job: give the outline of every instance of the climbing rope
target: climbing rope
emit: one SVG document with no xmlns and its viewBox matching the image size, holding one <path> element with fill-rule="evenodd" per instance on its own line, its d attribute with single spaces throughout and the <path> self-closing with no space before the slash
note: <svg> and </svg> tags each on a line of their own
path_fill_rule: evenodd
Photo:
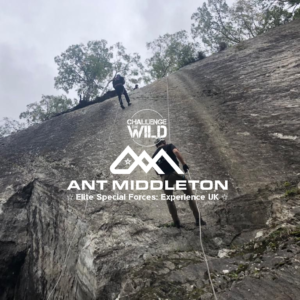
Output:
<svg viewBox="0 0 300 300">
<path fill-rule="evenodd" d="M 217 300 L 218 299 L 215 292 L 214 286 L 212 281 L 211 276 L 210 270 L 207 258 L 205 252 L 202 240 L 202 235 L 201 218 L 201 213 L 196 200 L 196 206 L 198 211 L 199 217 L 199 234 L 200 244 L 203 254 L 204 259 L 206 264 L 208 275 L 211 286 L 214 296 L 215 300 Z M 192 180 L 191 177 L 189 170 L 188 169 L 189 179 Z M 197 194 L 197 188 L 196 190 L 196 196 Z"/>
<path fill-rule="evenodd" d="M 170 130 L 171 132 L 170 119 L 170 113 L 169 106 L 170 108 L 169 101 L 169 87 L 168 80 L 168 76 L 166 77 L 167 83 L 167 100 L 168 116 L 168 123 L 169 139 L 170 144 L 171 142 L 171 135 Z"/>
<path fill-rule="evenodd" d="M 197 203 L 197 201 L 196 200 L 196 204 L 199 216 L 199 235 L 200 245 L 202 250 L 203 256 L 205 261 L 208 274 L 209 280 L 212 290 L 215 300 L 218 300 L 211 277 L 210 269 L 209 266 L 207 258 L 205 252 L 202 239 L 202 235 L 201 218 L 201 213 Z M 170 108 L 169 101 L 169 91 L 168 76 L 166 77 L 167 85 L 167 97 L 168 115 L 168 122 L 169 138 L 169 142 L 171 142 L 170 133 L 171 126 L 170 125 L 170 111 L 169 106 Z M 189 170 L 188 169 L 189 179 L 192 180 L 191 177 Z M 197 194 L 197 188 L 196 190 L 196 196 Z"/>
<path fill-rule="evenodd" d="M 53 288 L 47 298 L 47 300 L 49 300 L 52 294 L 55 290 L 61 279 L 66 267 L 66 264 L 70 250 L 74 240 L 76 234 L 76 230 L 78 223 L 78 221 L 77 221 L 72 238 L 70 243 L 69 244 L 65 257 L 61 273 L 56 282 Z M 119 109 L 115 110 L 117 111 L 115 116 L 113 124 L 110 131 L 108 141 L 106 144 L 106 146 L 103 152 L 103 157 L 105 157 L 106 150 L 108 149 L 108 144 L 109 146 L 112 131 L 115 125 Z M 84 216 L 86 216 L 86 213 L 88 204 L 88 200 L 86 200 L 86 202 L 84 212 Z"/>
</svg>

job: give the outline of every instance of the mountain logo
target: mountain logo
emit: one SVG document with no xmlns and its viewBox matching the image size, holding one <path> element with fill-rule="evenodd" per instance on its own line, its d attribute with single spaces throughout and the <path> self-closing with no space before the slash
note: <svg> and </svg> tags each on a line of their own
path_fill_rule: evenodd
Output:
<svg viewBox="0 0 300 300">
<path fill-rule="evenodd" d="M 119 156 L 113 163 L 110 168 L 111 174 L 131 174 L 135 168 L 139 165 L 147 174 L 152 167 L 158 174 L 163 175 L 164 173 L 159 167 L 156 163 L 162 156 L 172 167 L 178 174 L 184 174 L 183 172 L 163 149 L 158 152 L 154 158 L 151 158 L 145 150 L 138 156 L 128 145 L 124 150 Z M 128 169 L 116 169 L 121 162 L 128 154 L 133 158 L 133 162 Z M 146 165 L 143 161 L 143 159 L 147 159 L 148 165 Z M 131 161 L 126 159 L 126 165 L 127 161 Z"/>
</svg>

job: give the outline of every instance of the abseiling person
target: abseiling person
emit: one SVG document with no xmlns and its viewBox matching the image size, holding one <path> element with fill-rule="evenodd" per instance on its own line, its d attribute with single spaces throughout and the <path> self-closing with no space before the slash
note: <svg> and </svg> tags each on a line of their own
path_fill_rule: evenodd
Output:
<svg viewBox="0 0 300 300">
<path fill-rule="evenodd" d="M 186 180 L 186 189 L 182 191 L 188 196 L 192 196 L 193 194 L 192 190 L 185 176 L 186 175 L 177 174 L 173 168 L 166 160 L 163 156 L 157 162 L 157 164 L 164 173 L 163 175 L 160 175 L 163 182 L 163 188 L 166 195 L 173 195 L 173 190 L 166 189 L 166 182 L 168 187 L 173 187 L 176 181 Z M 153 155 L 152 158 L 162 149 L 167 153 L 170 158 L 174 161 L 177 166 L 179 166 L 178 159 L 183 166 L 185 174 L 189 169 L 183 157 L 177 148 L 172 144 L 167 144 L 165 139 L 159 138 L 154 141 L 157 149 Z M 175 226 L 179 229 L 181 227 L 179 218 L 177 212 L 175 202 L 170 200 L 166 200 L 171 215 Z M 196 203 L 194 200 L 190 199 L 188 202 L 196 221 L 196 226 L 199 226 L 200 221 L 202 226 L 207 224 L 203 219 L 199 220 L 199 215 Z"/>
<path fill-rule="evenodd" d="M 130 99 L 124 86 L 125 82 L 124 76 L 123 78 L 120 74 L 118 74 L 114 77 L 113 82 L 113 86 L 118 96 L 119 102 L 122 109 L 126 109 L 125 108 L 122 101 L 122 94 L 124 94 L 124 95 L 129 107 L 131 104 Z"/>
</svg>

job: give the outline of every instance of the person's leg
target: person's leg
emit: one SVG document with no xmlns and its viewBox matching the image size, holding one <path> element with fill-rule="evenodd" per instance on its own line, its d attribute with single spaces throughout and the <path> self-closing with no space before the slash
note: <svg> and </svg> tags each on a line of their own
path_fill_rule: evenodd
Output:
<svg viewBox="0 0 300 300">
<path fill-rule="evenodd" d="M 126 90 L 124 86 L 123 88 L 123 93 L 125 97 L 128 104 L 130 103 L 130 99 Z"/>
<path fill-rule="evenodd" d="M 167 202 L 168 208 L 173 220 L 174 224 L 180 226 L 180 222 L 178 216 L 176 207 L 175 202 L 170 200 L 166 200 Z M 163 188 L 166 195 L 173 195 L 173 190 L 166 190 L 165 187 L 165 182 L 167 181 L 169 187 L 174 185 L 174 182 L 172 185 L 172 177 L 170 180 L 170 175 L 166 175 L 162 177 L 163 184 Z"/>
<path fill-rule="evenodd" d="M 122 96 L 123 90 L 122 86 L 117 86 L 115 89 L 118 96 L 119 102 L 121 107 L 123 107 Z"/>
<path fill-rule="evenodd" d="M 192 211 L 196 221 L 196 224 L 199 225 L 199 213 L 196 202 L 195 200 L 188 200 L 188 201 L 190 208 Z M 176 174 L 177 176 L 177 180 L 185 180 L 186 182 L 186 189 L 184 190 L 183 191 L 185 195 L 190 196 L 194 195 L 192 190 L 189 184 L 187 179 L 182 177 L 184 175 L 180 175 Z M 204 225 L 206 224 L 201 218 L 201 224 Z"/>
<path fill-rule="evenodd" d="M 199 219 L 199 214 L 197 206 L 195 200 L 188 200 L 188 201 L 190 208 L 191 209 L 196 220 Z M 193 194 L 192 190 L 189 184 L 186 179 L 186 186 L 187 186 L 186 190 L 182 191 L 186 194 L 184 195 L 192 196 Z"/>
<path fill-rule="evenodd" d="M 174 224 L 176 225 L 180 222 L 179 219 L 177 212 L 177 209 L 174 201 L 168 200 L 167 201 L 168 208 L 173 220 Z"/>
</svg>

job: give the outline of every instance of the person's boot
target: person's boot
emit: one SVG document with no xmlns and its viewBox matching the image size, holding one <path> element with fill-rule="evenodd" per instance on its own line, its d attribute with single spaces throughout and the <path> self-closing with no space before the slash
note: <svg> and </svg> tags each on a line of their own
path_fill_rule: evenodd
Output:
<svg viewBox="0 0 300 300">
<path fill-rule="evenodd" d="M 205 226 L 206 224 L 206 223 L 201 217 L 201 226 Z M 200 221 L 199 223 L 199 218 L 196 218 L 196 226 L 200 226 L 199 225 Z"/>
<path fill-rule="evenodd" d="M 124 109 L 125 109 L 124 105 L 122 103 L 121 108 Z"/>
<path fill-rule="evenodd" d="M 181 228 L 181 225 L 179 220 L 174 222 L 174 226 L 178 228 Z"/>
<path fill-rule="evenodd" d="M 128 106 L 132 105 L 131 104 L 131 102 L 128 102 Z"/>
</svg>

